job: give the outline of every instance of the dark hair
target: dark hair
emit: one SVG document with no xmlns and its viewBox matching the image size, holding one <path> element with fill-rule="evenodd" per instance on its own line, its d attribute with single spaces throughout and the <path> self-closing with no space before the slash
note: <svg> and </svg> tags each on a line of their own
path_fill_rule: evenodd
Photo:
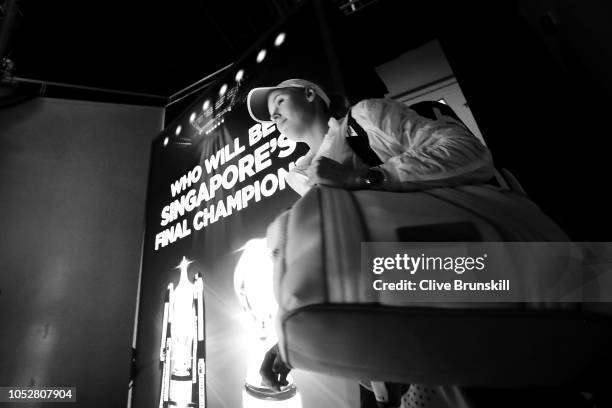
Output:
<svg viewBox="0 0 612 408">
<path fill-rule="evenodd" d="M 330 106 L 326 107 L 329 114 L 333 117 L 337 119 L 344 117 L 347 113 L 350 107 L 348 99 L 344 95 L 338 94 L 327 94 L 330 99 Z"/>
</svg>

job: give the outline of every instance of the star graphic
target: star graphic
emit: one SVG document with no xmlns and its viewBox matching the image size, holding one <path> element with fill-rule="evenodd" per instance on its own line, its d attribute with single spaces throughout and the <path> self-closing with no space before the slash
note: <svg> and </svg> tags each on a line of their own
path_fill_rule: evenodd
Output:
<svg viewBox="0 0 612 408">
<path fill-rule="evenodd" d="M 184 255 L 182 259 L 182 260 L 178 266 L 176 268 L 181 270 L 181 273 L 183 270 L 187 271 L 187 268 L 189 264 L 193 263 L 193 261 L 188 260 Z"/>
</svg>

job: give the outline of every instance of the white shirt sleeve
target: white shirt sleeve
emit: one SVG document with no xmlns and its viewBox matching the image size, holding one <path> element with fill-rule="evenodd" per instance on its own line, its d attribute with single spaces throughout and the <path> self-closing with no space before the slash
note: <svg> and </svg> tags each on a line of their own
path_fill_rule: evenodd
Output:
<svg viewBox="0 0 612 408">
<path fill-rule="evenodd" d="M 493 164 L 489 150 L 461 123 L 439 120 L 431 120 L 420 116 L 414 111 L 399 102 L 381 99 L 373 99 L 360 102 L 352 108 L 352 115 L 368 134 L 371 146 L 384 163 L 380 167 L 387 176 L 386 190 L 416 190 L 425 188 L 484 182 L 493 177 Z"/>
</svg>

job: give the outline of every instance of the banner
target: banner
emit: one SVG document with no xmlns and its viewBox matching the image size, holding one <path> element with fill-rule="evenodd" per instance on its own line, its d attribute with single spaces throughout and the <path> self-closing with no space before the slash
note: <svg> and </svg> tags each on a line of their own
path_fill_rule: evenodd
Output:
<svg viewBox="0 0 612 408">
<path fill-rule="evenodd" d="M 270 265 L 264 239 L 267 226 L 282 210 L 291 206 L 299 196 L 284 181 L 287 173 L 307 150 L 305 145 L 292 142 L 271 124 L 261 124 L 251 119 L 246 106 L 247 93 L 254 87 L 275 85 L 288 78 L 305 78 L 319 83 L 332 93 L 343 90 L 339 68 L 335 61 L 334 46 L 326 36 L 326 25 L 339 15 L 323 12 L 315 2 L 304 2 L 296 11 L 258 43 L 204 92 L 198 100 L 174 120 L 154 141 L 150 168 L 137 339 L 137 363 L 133 402 L 135 407 L 171 406 L 180 402 L 189 406 L 229 407 L 254 406 L 271 398 L 284 406 L 326 405 L 335 400 L 334 406 L 350 406 L 345 394 L 354 393 L 353 399 L 358 398 L 357 382 L 351 389 L 348 381 L 305 374 L 301 384 L 297 378 L 279 394 L 267 395 L 268 390 L 260 387 L 259 366 L 267 349 L 276 342 L 271 316 L 274 310 Z M 195 297 L 184 305 L 186 313 L 204 320 L 204 342 L 197 342 L 198 335 L 188 336 L 181 355 L 177 358 L 176 322 L 171 320 L 177 299 L 170 299 L 182 284 L 197 288 L 200 280 L 203 284 L 203 304 Z M 194 321 L 193 331 L 202 330 L 202 322 Z M 195 360 L 192 366 L 183 362 L 186 355 Z M 184 367 L 177 371 L 180 359 Z"/>
</svg>

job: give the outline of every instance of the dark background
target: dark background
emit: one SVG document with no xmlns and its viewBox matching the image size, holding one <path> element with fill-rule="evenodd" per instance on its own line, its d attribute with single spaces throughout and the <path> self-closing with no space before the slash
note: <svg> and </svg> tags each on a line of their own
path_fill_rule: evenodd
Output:
<svg viewBox="0 0 612 408">
<path fill-rule="evenodd" d="M 187 0 L 169 3 L 134 1 L 111 4 L 107 2 L 84 2 L 68 0 L 56 2 L 18 2 L 21 12 L 14 30 L 8 56 L 16 63 L 16 74 L 22 77 L 159 95 L 167 97 L 231 63 L 235 62 L 261 37 L 293 9 L 299 1 L 283 0 L 246 1 L 242 0 L 202 1 Z M 381 0 L 360 2 L 369 4 L 348 17 L 355 28 L 352 35 L 361 34 L 355 40 L 361 50 L 368 40 L 368 60 L 384 62 L 404 51 L 398 49 L 399 42 L 406 50 L 429 39 L 430 26 L 429 17 L 415 18 L 414 13 L 425 6 L 417 4 L 406 7 L 406 2 Z M 329 1 L 339 9 L 343 1 Z M 313 20 L 312 31 L 318 30 Z M 407 20 L 411 28 L 406 31 Z M 365 40 L 359 37 L 367 33 Z"/>
</svg>

